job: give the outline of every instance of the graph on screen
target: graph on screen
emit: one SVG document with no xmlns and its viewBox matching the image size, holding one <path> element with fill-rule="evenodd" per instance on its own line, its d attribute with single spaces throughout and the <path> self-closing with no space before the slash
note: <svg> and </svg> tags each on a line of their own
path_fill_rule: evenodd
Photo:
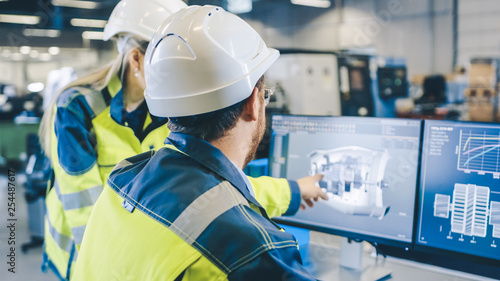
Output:
<svg viewBox="0 0 500 281">
<path fill-rule="evenodd" d="M 421 167 L 420 194 L 420 212 L 417 230 L 417 244 L 493 259 L 500 260 L 500 124 L 430 120 L 426 120 L 424 124 Z"/>
<path fill-rule="evenodd" d="M 457 169 L 468 173 L 471 172 L 476 172 L 480 174 L 492 173 L 494 178 L 500 178 L 500 133 L 496 134 L 490 134 L 486 131 L 482 131 L 471 129 L 462 129 L 460 132 L 460 139 L 458 149 L 459 149 L 458 154 Z"/>
</svg>

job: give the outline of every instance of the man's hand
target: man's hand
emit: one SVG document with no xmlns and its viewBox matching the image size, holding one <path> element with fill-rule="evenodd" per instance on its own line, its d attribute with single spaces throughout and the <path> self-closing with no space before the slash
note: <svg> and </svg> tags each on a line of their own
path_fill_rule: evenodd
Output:
<svg viewBox="0 0 500 281">
<path fill-rule="evenodd" d="M 314 204 L 313 201 L 318 201 L 319 197 L 325 200 L 328 200 L 328 196 L 317 184 L 323 177 L 323 175 L 317 174 L 316 175 L 305 177 L 297 180 L 297 183 L 301 192 L 301 197 L 309 207 L 313 207 Z M 301 204 L 300 209 L 304 210 L 307 207 L 303 204 Z"/>
</svg>

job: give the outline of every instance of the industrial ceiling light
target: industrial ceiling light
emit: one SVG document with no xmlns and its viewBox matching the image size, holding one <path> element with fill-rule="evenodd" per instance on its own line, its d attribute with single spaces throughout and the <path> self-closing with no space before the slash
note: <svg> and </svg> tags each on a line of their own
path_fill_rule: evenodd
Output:
<svg viewBox="0 0 500 281">
<path fill-rule="evenodd" d="M 87 27 L 102 28 L 106 25 L 107 21 L 106 20 L 88 19 L 74 18 L 70 20 L 70 24 L 73 26 L 82 27 Z"/>
<path fill-rule="evenodd" d="M 22 46 L 19 48 L 19 52 L 24 55 L 26 55 L 30 53 L 31 49 L 31 47 L 29 46 Z"/>
<path fill-rule="evenodd" d="M 23 31 L 23 35 L 29 37 L 49 37 L 53 38 L 60 37 L 61 33 L 61 31 L 60 30 L 48 29 L 31 29 L 25 28 Z"/>
<path fill-rule="evenodd" d="M 27 90 L 30 92 L 41 92 L 44 88 L 44 83 L 40 82 L 34 82 L 27 85 Z"/>
<path fill-rule="evenodd" d="M 21 15 L 7 14 L 0 14 L 0 22 L 5 23 L 21 24 L 34 25 L 38 24 L 40 21 L 40 17 L 38 16 Z"/>
<path fill-rule="evenodd" d="M 103 40 L 103 32 L 91 31 L 84 31 L 82 34 L 82 38 L 84 39 L 91 40 Z"/>
<path fill-rule="evenodd" d="M 91 1 L 87 1 L 67 0 L 52 0 L 52 5 L 57 6 L 61 6 L 74 8 L 89 9 L 96 9 L 99 7 L 100 3 Z"/>
<path fill-rule="evenodd" d="M 328 8 L 332 5 L 331 4 L 330 0 L 291 0 L 291 3 L 297 5 L 309 6 L 321 8 Z"/>
</svg>

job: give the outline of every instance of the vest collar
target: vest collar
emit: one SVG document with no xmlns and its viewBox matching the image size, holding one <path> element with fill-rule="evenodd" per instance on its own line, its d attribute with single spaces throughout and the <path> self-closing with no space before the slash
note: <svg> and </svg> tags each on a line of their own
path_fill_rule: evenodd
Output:
<svg viewBox="0 0 500 281">
<path fill-rule="evenodd" d="M 109 82 L 107 86 L 109 94 L 110 94 L 111 98 L 115 97 L 118 92 L 121 91 L 122 87 L 121 81 L 117 75 L 113 75 Z"/>
</svg>

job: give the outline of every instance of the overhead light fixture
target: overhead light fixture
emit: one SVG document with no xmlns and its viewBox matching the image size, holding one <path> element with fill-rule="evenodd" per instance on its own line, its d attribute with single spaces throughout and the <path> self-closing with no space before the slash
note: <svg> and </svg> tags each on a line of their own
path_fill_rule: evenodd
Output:
<svg viewBox="0 0 500 281">
<path fill-rule="evenodd" d="M 107 22 L 106 20 L 88 19 L 74 18 L 70 20 L 70 24 L 73 26 L 82 27 L 89 27 L 100 28 L 104 28 Z"/>
<path fill-rule="evenodd" d="M 44 88 L 44 83 L 40 82 L 34 82 L 27 85 L 27 88 L 29 92 L 41 92 Z"/>
<path fill-rule="evenodd" d="M 48 54 L 53 55 L 54 55 L 54 56 L 59 54 L 60 52 L 60 48 L 55 46 L 51 47 L 49 47 L 48 50 Z"/>
<path fill-rule="evenodd" d="M 57 6 L 86 9 L 96 9 L 99 7 L 100 3 L 91 1 L 87 1 L 67 0 L 52 0 L 52 5 Z"/>
<path fill-rule="evenodd" d="M 38 16 L 21 15 L 7 14 L 0 14 L 0 22 L 5 23 L 23 24 L 30 25 L 35 25 L 39 23 L 40 21 L 40 17 Z"/>
<path fill-rule="evenodd" d="M 328 8 L 332 5 L 331 4 L 330 0 L 291 0 L 291 3 L 297 5 L 309 6 L 313 7 L 324 8 Z"/>
<path fill-rule="evenodd" d="M 23 34 L 24 36 L 33 37 L 49 37 L 53 38 L 60 37 L 61 33 L 61 31 L 60 30 L 48 29 L 30 29 L 26 28 L 23 30 Z"/>
<path fill-rule="evenodd" d="M 90 31 L 85 31 L 83 32 L 82 33 L 82 37 L 83 39 L 92 40 L 103 40 L 103 36 L 104 32 Z"/>
</svg>

